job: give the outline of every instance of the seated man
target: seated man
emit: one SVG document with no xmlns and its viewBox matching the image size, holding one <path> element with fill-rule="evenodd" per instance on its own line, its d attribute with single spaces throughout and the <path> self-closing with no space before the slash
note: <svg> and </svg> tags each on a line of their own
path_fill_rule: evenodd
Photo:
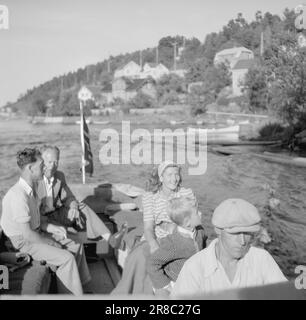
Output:
<svg viewBox="0 0 306 320">
<path fill-rule="evenodd" d="M 105 239 L 112 247 L 117 248 L 120 246 L 122 238 L 126 231 L 127 227 L 124 223 L 120 231 L 113 235 L 100 218 L 96 214 L 93 210 L 84 203 L 79 203 L 74 196 L 67 184 L 64 173 L 57 170 L 58 168 L 60 153 L 59 149 L 55 146 L 44 146 L 42 149 L 42 157 L 44 161 L 44 178 L 38 182 L 38 196 L 41 202 L 40 211 L 43 220 L 50 222 L 59 224 L 65 227 L 73 227 L 78 230 L 82 229 L 84 223 L 86 224 L 87 238 L 93 240 L 98 240 Z"/>
<path fill-rule="evenodd" d="M 168 296 L 171 291 L 172 286 L 185 262 L 189 258 L 197 252 L 205 248 L 207 237 L 201 224 L 201 220 L 198 211 L 198 207 L 196 201 L 190 198 L 183 197 L 179 198 L 175 198 L 169 201 L 167 212 L 170 218 L 177 226 L 176 230 L 171 234 L 161 240 L 159 248 L 151 254 L 147 261 L 147 270 L 152 281 L 156 296 L 157 295 Z"/>
<path fill-rule="evenodd" d="M 90 281 L 90 276 L 84 252 L 83 246 L 67 238 L 66 230 L 62 227 L 47 223 L 41 223 L 37 197 L 35 187 L 38 181 L 43 178 L 43 162 L 40 152 L 35 149 L 27 148 L 17 154 L 17 163 L 21 171 L 21 175 L 19 180 L 4 196 L 2 205 L 3 209 L 0 224 L 5 234 L 11 241 L 15 249 L 23 253 L 29 254 L 35 260 L 40 261 L 44 261 L 49 264 L 56 266 L 57 286 L 59 293 L 72 293 L 76 295 L 81 295 L 83 291 L 82 285 Z"/>
<path fill-rule="evenodd" d="M 272 257 L 266 250 L 258 248 L 252 247 L 251 243 L 254 236 L 260 229 L 260 223 L 261 219 L 256 207 L 244 200 L 240 199 L 228 199 L 223 202 L 215 209 L 212 219 L 218 238 L 212 241 L 210 245 L 205 249 L 196 254 L 186 261 L 180 273 L 171 293 L 171 297 L 176 297 L 206 293 L 212 293 L 228 289 L 244 288 L 282 282 L 287 280 L 278 266 Z"/>
</svg>

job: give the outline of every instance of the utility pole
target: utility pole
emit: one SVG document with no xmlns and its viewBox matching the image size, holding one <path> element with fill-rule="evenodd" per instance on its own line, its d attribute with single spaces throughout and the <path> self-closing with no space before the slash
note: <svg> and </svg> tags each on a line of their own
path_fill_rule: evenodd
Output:
<svg viewBox="0 0 306 320">
<path fill-rule="evenodd" d="M 107 72 L 110 73 L 111 71 L 110 65 L 111 59 L 111 55 L 109 55 L 109 57 L 107 61 Z"/>
<path fill-rule="evenodd" d="M 59 103 L 60 107 L 62 107 L 62 103 L 63 99 L 62 100 L 63 90 L 63 75 L 61 78 L 60 84 L 60 88 Z"/>
<path fill-rule="evenodd" d="M 142 52 L 140 49 L 139 60 L 139 64 L 142 70 Z"/>
<path fill-rule="evenodd" d="M 177 46 L 177 42 L 175 42 L 173 43 L 174 49 L 174 71 L 176 71 L 176 53 L 177 49 L 176 51 Z"/>
<path fill-rule="evenodd" d="M 263 56 L 264 52 L 264 34 L 262 30 L 261 34 L 260 49 L 260 55 Z"/>
<path fill-rule="evenodd" d="M 156 48 L 156 65 L 158 65 L 159 58 L 159 54 L 158 45 Z"/>
<path fill-rule="evenodd" d="M 87 65 L 86 67 L 86 82 L 88 85 L 89 81 L 89 69 Z"/>
</svg>

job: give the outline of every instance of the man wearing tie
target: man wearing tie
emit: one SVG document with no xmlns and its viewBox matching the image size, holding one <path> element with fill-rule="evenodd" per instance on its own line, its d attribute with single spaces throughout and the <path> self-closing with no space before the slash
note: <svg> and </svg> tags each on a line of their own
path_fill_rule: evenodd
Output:
<svg viewBox="0 0 306 320">
<path fill-rule="evenodd" d="M 38 195 L 41 201 L 40 208 L 40 212 L 43 219 L 51 222 L 59 224 L 65 227 L 72 227 L 77 230 L 81 230 L 86 227 L 87 238 L 93 240 L 100 240 L 105 239 L 112 247 L 117 248 L 119 247 L 123 236 L 127 227 L 125 224 L 116 234 L 112 234 L 103 222 L 91 208 L 82 202 L 78 202 L 68 186 L 63 172 L 58 171 L 60 152 L 59 148 L 55 146 L 44 146 L 42 149 L 42 156 L 45 166 L 43 179 L 38 182 Z"/>
</svg>

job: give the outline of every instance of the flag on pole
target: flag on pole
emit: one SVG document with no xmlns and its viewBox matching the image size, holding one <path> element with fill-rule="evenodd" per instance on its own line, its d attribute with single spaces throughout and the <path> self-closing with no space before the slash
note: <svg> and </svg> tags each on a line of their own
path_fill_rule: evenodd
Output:
<svg viewBox="0 0 306 320">
<path fill-rule="evenodd" d="M 82 87 L 78 93 L 78 98 L 80 102 L 80 106 L 81 122 L 80 120 L 81 134 L 82 156 L 82 180 L 84 185 L 85 183 L 85 174 L 86 172 L 90 174 L 91 177 L 93 173 L 93 158 L 90 145 L 90 140 L 89 131 L 85 118 L 83 110 L 83 104 L 87 101 L 92 99 L 92 94 L 86 87 Z"/>
<path fill-rule="evenodd" d="M 84 153 L 85 167 L 85 172 L 90 174 L 91 177 L 93 174 L 93 157 L 90 144 L 90 136 L 89 131 L 85 118 L 84 114 L 82 115 L 83 127 L 83 141 L 82 141 Z"/>
</svg>

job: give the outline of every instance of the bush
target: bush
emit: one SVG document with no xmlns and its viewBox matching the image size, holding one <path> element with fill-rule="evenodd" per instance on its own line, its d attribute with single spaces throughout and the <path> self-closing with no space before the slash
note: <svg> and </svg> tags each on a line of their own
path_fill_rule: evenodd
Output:
<svg viewBox="0 0 306 320">
<path fill-rule="evenodd" d="M 129 101 L 129 104 L 131 108 L 138 108 L 142 109 L 147 108 L 156 108 L 157 106 L 157 104 L 155 100 L 151 97 L 141 92 L 139 92 L 134 98 Z"/>
<path fill-rule="evenodd" d="M 179 104 L 180 102 L 179 96 L 178 96 L 177 92 L 173 91 L 169 91 L 171 92 L 167 92 L 161 97 L 160 101 L 161 105 L 172 105 Z"/>
<path fill-rule="evenodd" d="M 284 127 L 279 123 L 269 123 L 261 128 L 259 131 L 260 138 L 263 140 L 283 140 L 286 128 Z"/>
<path fill-rule="evenodd" d="M 122 104 L 120 108 L 120 109 L 123 113 L 124 114 L 128 114 L 131 108 L 131 105 L 127 103 L 123 104 Z"/>
<path fill-rule="evenodd" d="M 268 100 L 268 89 L 266 71 L 265 67 L 257 66 L 250 69 L 247 74 L 244 84 L 244 90 L 248 98 L 249 102 L 249 109 L 254 112 L 263 110 L 267 110 Z"/>
<path fill-rule="evenodd" d="M 189 103 L 191 107 L 190 112 L 191 110 L 191 115 L 196 116 L 207 112 L 207 106 L 213 102 L 215 98 L 213 94 L 207 90 L 204 86 L 197 86 L 193 88 L 191 92 L 188 96 L 188 103 Z"/>
<path fill-rule="evenodd" d="M 216 101 L 219 106 L 228 106 L 230 101 L 230 99 L 226 97 L 222 96 L 218 98 L 217 101 Z"/>
</svg>

